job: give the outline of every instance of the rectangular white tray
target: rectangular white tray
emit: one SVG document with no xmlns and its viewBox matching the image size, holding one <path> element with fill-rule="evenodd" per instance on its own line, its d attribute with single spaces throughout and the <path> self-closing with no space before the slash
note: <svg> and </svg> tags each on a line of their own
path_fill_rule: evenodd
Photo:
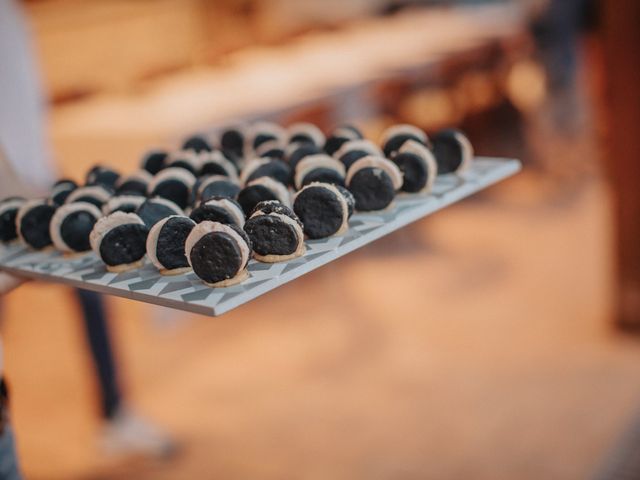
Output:
<svg viewBox="0 0 640 480">
<path fill-rule="evenodd" d="M 399 195 L 390 209 L 380 212 L 353 214 L 348 232 L 342 236 L 319 240 L 307 241 L 307 253 L 301 257 L 284 263 L 266 264 L 251 260 L 248 269 L 251 277 L 241 284 L 224 288 L 214 289 L 207 287 L 192 273 L 176 276 L 163 276 L 148 262 L 140 269 L 119 274 L 108 272 L 95 254 L 90 253 L 78 258 L 69 259 L 54 251 L 33 252 L 18 244 L 0 249 L 0 268 L 27 277 L 67 284 L 76 287 L 211 316 L 220 315 L 261 295 L 427 215 L 435 212 L 518 172 L 522 166 L 518 160 L 479 157 L 475 159 L 470 169 L 460 176 L 446 175 L 438 177 L 430 195 Z"/>
</svg>

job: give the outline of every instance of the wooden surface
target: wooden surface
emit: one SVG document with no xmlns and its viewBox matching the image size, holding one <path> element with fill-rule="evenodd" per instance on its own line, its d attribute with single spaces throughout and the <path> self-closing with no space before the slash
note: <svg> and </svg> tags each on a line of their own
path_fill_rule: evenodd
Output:
<svg viewBox="0 0 640 480">
<path fill-rule="evenodd" d="M 637 185 L 640 174 L 640 139 L 635 129 L 628 126 L 640 123 L 640 96 L 632 93 L 640 82 L 640 52 L 635 48 L 627 48 L 628 45 L 638 45 L 640 41 L 640 31 L 637 26 L 640 19 L 640 4 L 633 0 L 624 0 L 616 3 L 602 2 L 603 15 L 603 51 L 607 73 L 605 94 L 608 141 L 604 164 L 612 184 L 617 256 L 616 265 L 618 287 L 617 292 L 617 325 L 632 329 L 640 329 L 640 248 L 638 242 L 640 238 L 640 190 Z"/>
</svg>

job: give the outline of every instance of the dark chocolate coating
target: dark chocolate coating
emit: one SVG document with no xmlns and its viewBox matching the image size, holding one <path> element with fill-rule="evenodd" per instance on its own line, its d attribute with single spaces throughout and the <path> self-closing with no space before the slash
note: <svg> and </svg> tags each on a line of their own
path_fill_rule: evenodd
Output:
<svg viewBox="0 0 640 480">
<path fill-rule="evenodd" d="M 166 269 L 173 269 L 184 268 L 189 266 L 185 253 L 185 247 L 186 239 L 195 226 L 194 222 L 186 217 L 172 217 L 167 220 L 160 230 L 155 253 L 158 260 Z"/>
<path fill-rule="evenodd" d="M 393 201 L 395 194 L 392 180 L 384 170 L 376 167 L 367 167 L 360 170 L 353 175 L 350 183 L 349 188 L 355 199 L 356 205 L 356 209 L 360 211 L 368 211 L 381 210 L 387 207 Z"/>
<path fill-rule="evenodd" d="M 284 157 L 285 153 L 283 149 L 278 147 L 274 147 L 267 150 L 260 155 L 260 157 L 265 158 L 270 158 L 282 160 Z"/>
<path fill-rule="evenodd" d="M 316 168 L 310 171 L 303 177 L 301 188 L 313 182 L 318 182 L 344 186 L 344 177 L 338 172 L 332 169 L 328 168 L 320 167 L 321 168 Z"/>
<path fill-rule="evenodd" d="M 75 199 L 73 203 L 82 202 L 86 202 L 96 206 L 99 209 L 101 209 L 104 203 L 99 199 L 96 197 L 92 195 L 83 195 Z"/>
<path fill-rule="evenodd" d="M 294 135 L 289 139 L 289 143 L 304 143 L 311 144 L 315 145 L 315 141 L 311 135 L 302 132 L 298 132 L 298 133 Z"/>
<path fill-rule="evenodd" d="M 280 218 L 272 215 L 260 215 L 249 219 L 245 224 L 244 229 L 251 240 L 253 250 L 260 255 L 289 255 L 294 253 L 298 248 L 299 244 L 302 240 L 298 235 L 294 227 L 290 225 Z"/>
<path fill-rule="evenodd" d="M 298 163 L 307 156 L 315 154 L 323 153 L 322 149 L 312 144 L 305 144 L 296 149 L 289 155 L 288 162 L 293 172 L 294 171 Z"/>
<path fill-rule="evenodd" d="M 302 227 L 303 225 L 301 221 L 297 215 L 287 206 L 276 200 L 270 200 L 264 201 L 258 203 L 252 211 L 250 216 L 259 211 L 264 212 L 262 213 L 268 215 L 274 213 L 284 215 L 292 219 Z"/>
<path fill-rule="evenodd" d="M 142 206 L 143 205 L 138 205 L 134 203 L 124 203 L 109 213 L 112 213 L 118 211 L 124 212 L 127 213 L 135 213 L 138 208 Z"/>
<path fill-rule="evenodd" d="M 77 183 L 73 180 L 64 178 L 58 180 L 53 184 L 52 189 L 54 189 L 59 186 L 64 185 L 66 190 L 67 189 L 74 189 L 78 187 Z"/>
<path fill-rule="evenodd" d="M 164 151 L 154 151 L 146 154 L 143 159 L 141 163 L 141 168 L 147 171 L 153 175 L 157 174 L 159 172 L 165 168 L 168 155 L 168 153 Z"/>
<path fill-rule="evenodd" d="M 218 175 L 229 176 L 227 170 L 221 165 L 217 163 L 213 162 L 206 162 L 203 166 L 201 170 L 200 175 Z"/>
<path fill-rule="evenodd" d="M 190 198 L 190 188 L 182 180 L 175 178 L 168 178 L 158 183 L 150 194 L 150 197 L 157 196 L 170 200 L 177 204 L 180 208 L 184 209 L 188 206 Z"/>
<path fill-rule="evenodd" d="M 178 214 L 171 208 L 152 199 L 148 199 L 138 209 L 136 213 L 143 221 L 148 228 L 150 228 L 162 219 L 172 215 Z"/>
<path fill-rule="evenodd" d="M 182 146 L 182 150 L 192 150 L 198 153 L 205 151 L 211 151 L 214 149 L 209 142 L 204 136 L 200 135 L 193 135 L 185 140 Z"/>
<path fill-rule="evenodd" d="M 176 168 L 182 168 L 190 172 L 194 175 L 198 175 L 199 172 L 196 169 L 187 159 L 178 157 L 169 164 L 169 167 Z"/>
<path fill-rule="evenodd" d="M 100 244 L 100 255 L 103 261 L 110 266 L 114 266 L 130 264 L 138 261 L 142 259 L 146 253 L 146 241 L 148 229 L 145 225 L 135 224 L 134 223 L 116 226 L 104 235 Z"/>
<path fill-rule="evenodd" d="M 262 165 L 261 165 L 253 171 L 247 180 L 247 182 L 262 177 L 268 176 L 286 185 L 289 183 L 291 176 L 291 170 L 288 164 L 281 160 L 274 159 Z"/>
<path fill-rule="evenodd" d="M 60 206 L 64 204 L 69 196 L 74 190 L 75 189 L 72 189 L 68 190 L 64 190 L 60 191 L 56 194 L 51 197 L 51 202 L 57 206 Z"/>
<path fill-rule="evenodd" d="M 398 153 L 393 160 L 399 168 L 403 174 L 403 184 L 401 188 L 403 191 L 413 193 L 420 191 L 425 187 L 428 179 L 428 172 L 426 163 L 424 159 L 413 153 L 406 152 L 402 153 Z"/>
<path fill-rule="evenodd" d="M 94 225 L 97 220 L 95 216 L 89 212 L 80 210 L 71 213 L 64 218 L 59 228 L 60 234 L 65 243 L 75 252 L 84 252 L 90 250 L 91 246 L 89 241 L 89 237 Z"/>
<path fill-rule="evenodd" d="M 51 196 L 51 200 L 55 205 L 60 206 L 64 204 L 67 198 L 71 192 L 75 190 L 78 186 L 73 180 L 65 179 L 61 179 L 54 184 L 52 190 L 64 184 L 64 188 L 60 190 L 57 194 Z"/>
<path fill-rule="evenodd" d="M 190 191 L 189 200 L 189 205 L 192 207 L 196 206 L 200 201 L 199 194 L 199 190 L 201 186 L 207 179 L 209 175 L 204 175 L 206 176 L 201 176 L 197 178 L 193 186 Z"/>
<path fill-rule="evenodd" d="M 190 218 L 197 223 L 200 223 L 204 221 L 212 221 L 227 224 L 235 224 L 236 222 L 235 217 L 224 208 L 216 205 L 202 204 L 191 211 Z"/>
<path fill-rule="evenodd" d="M 109 188 L 113 188 L 121 175 L 117 172 L 109 168 L 98 165 L 90 170 L 87 175 L 86 180 L 86 185 L 89 186 L 96 185 L 100 185 L 105 186 Z"/>
<path fill-rule="evenodd" d="M 336 184 L 336 187 L 340 192 L 344 198 L 347 204 L 348 208 L 348 217 L 350 218 L 354 212 L 355 206 L 355 199 L 352 193 L 345 187 Z"/>
<path fill-rule="evenodd" d="M 244 143 L 244 135 L 239 130 L 233 129 L 228 129 L 221 134 L 220 139 L 220 145 L 223 151 L 229 152 L 233 152 L 236 156 L 241 157 L 243 153 Z"/>
<path fill-rule="evenodd" d="M 116 190 L 116 195 L 131 195 L 146 196 L 147 185 L 148 184 L 144 182 L 137 179 L 131 179 L 123 181 Z"/>
<path fill-rule="evenodd" d="M 358 139 L 362 139 L 363 135 L 361 131 L 355 127 L 351 125 L 342 125 L 334 130 L 335 133 L 339 129 L 347 129 L 351 131 L 353 135 L 348 135 L 346 136 L 342 134 L 338 135 L 334 133 L 327 138 L 324 147 L 325 152 L 332 155 L 339 150 L 342 145 L 346 142 L 350 140 Z"/>
<path fill-rule="evenodd" d="M 274 134 L 267 132 L 258 132 L 254 138 L 253 142 L 253 146 L 254 150 L 258 148 L 262 144 L 272 140 L 277 140 L 277 138 Z"/>
<path fill-rule="evenodd" d="M 236 184 L 230 181 L 219 180 L 209 184 L 205 187 L 201 193 L 201 197 L 202 201 L 206 201 L 216 196 L 229 198 L 236 199 L 240 191 L 240 187 Z"/>
<path fill-rule="evenodd" d="M 17 238 L 16 219 L 18 207 L 8 209 L 0 215 L 0 242 L 9 242 Z"/>
<path fill-rule="evenodd" d="M 227 225 L 227 226 L 235 231 L 244 241 L 247 246 L 248 246 L 249 250 L 252 250 L 252 244 L 251 240 L 245 231 L 240 227 L 234 224 L 232 224 Z M 247 259 L 243 268 L 247 266 L 249 262 L 250 258 L 250 255 L 248 255 Z"/>
<path fill-rule="evenodd" d="M 300 192 L 297 196 L 294 203 L 294 210 L 301 220 L 303 224 L 304 233 L 311 239 L 317 239 L 327 237 L 336 233 L 341 228 L 344 212 L 344 205 L 340 200 L 335 192 L 325 186 L 315 185 L 307 188 Z"/>
<path fill-rule="evenodd" d="M 190 258 L 194 273 L 205 282 L 210 283 L 215 283 L 235 277 L 244 267 L 242 264 L 242 251 L 235 238 L 224 232 L 211 232 L 203 236 L 193 247 L 190 253 Z"/>
<path fill-rule="evenodd" d="M 327 137 L 326 142 L 325 140 L 324 150 L 327 154 L 332 155 L 340 149 L 342 145 L 351 139 L 345 137 L 337 136 L 331 136 Z"/>
<path fill-rule="evenodd" d="M 247 216 L 255 207 L 260 202 L 266 200 L 278 200 L 277 195 L 270 189 L 262 185 L 251 185 L 253 186 L 248 186 L 241 190 L 238 195 L 238 201 Z"/>
<path fill-rule="evenodd" d="M 342 155 L 339 160 L 341 161 L 347 170 L 351 167 L 351 165 L 361 158 L 371 154 L 363 150 L 352 150 Z"/>
<path fill-rule="evenodd" d="M 53 244 L 49 232 L 50 221 L 56 210 L 56 207 L 49 205 L 39 205 L 30 209 L 22 218 L 20 228 L 25 242 L 34 249 L 42 249 Z"/>
<path fill-rule="evenodd" d="M 354 133 L 353 134 L 350 139 L 360 139 L 364 138 L 362 131 L 353 125 L 347 124 L 338 127 L 335 129 L 347 129 Z"/>
<path fill-rule="evenodd" d="M 426 144 L 418 137 L 414 135 L 404 133 L 395 135 L 389 138 L 383 147 L 383 152 L 387 158 L 392 158 L 405 142 L 409 140 L 413 140 L 424 145 Z"/>
<path fill-rule="evenodd" d="M 438 167 L 438 174 L 454 173 L 461 166 L 463 159 L 463 149 L 461 143 L 455 138 L 456 130 L 450 129 L 439 131 L 432 139 L 433 151 Z"/>
</svg>

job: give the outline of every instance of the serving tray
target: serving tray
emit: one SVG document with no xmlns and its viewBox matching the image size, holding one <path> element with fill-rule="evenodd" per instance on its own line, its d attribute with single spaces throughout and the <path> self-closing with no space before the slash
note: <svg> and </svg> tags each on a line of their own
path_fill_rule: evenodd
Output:
<svg viewBox="0 0 640 480">
<path fill-rule="evenodd" d="M 218 316 L 294 279 L 423 217 L 439 210 L 517 173 L 521 167 L 519 160 L 480 157 L 475 159 L 470 169 L 460 175 L 444 175 L 437 178 L 432 192 L 427 195 L 400 194 L 389 209 L 381 212 L 357 213 L 351 217 L 349 230 L 342 236 L 306 242 L 307 250 L 304 256 L 283 263 L 265 264 L 251 260 L 248 267 L 250 276 L 244 283 L 230 287 L 213 289 L 206 286 L 192 273 L 175 276 L 163 276 L 147 261 L 142 268 L 124 273 L 110 273 L 93 252 L 76 258 L 67 258 L 57 251 L 35 252 L 29 251 L 22 245 L 11 245 L 0 249 L 0 268 L 9 272 L 32 278 L 67 284 L 76 287 L 211 316 Z"/>
</svg>

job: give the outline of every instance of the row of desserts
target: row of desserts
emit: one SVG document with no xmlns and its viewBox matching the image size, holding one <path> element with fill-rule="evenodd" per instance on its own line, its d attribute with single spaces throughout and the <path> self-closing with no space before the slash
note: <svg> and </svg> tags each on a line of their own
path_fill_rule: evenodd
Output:
<svg viewBox="0 0 640 480">
<path fill-rule="evenodd" d="M 218 285 L 239 279 L 251 254 L 259 261 L 271 262 L 289 259 L 304 253 L 304 238 L 316 239 L 343 233 L 354 210 L 369 211 L 388 208 L 398 191 L 411 193 L 428 192 L 437 174 L 460 172 L 467 167 L 472 157 L 471 144 L 461 132 L 450 130 L 440 132 L 430 140 L 422 130 L 410 125 L 395 125 L 384 132 L 379 146 L 368 140 L 353 125 L 335 128 L 328 136 L 311 123 L 295 124 L 287 129 L 272 123 L 261 122 L 250 126 L 227 128 L 213 138 L 203 135 L 192 135 L 177 152 L 153 151 L 144 156 L 140 170 L 125 176 L 107 167 L 97 166 L 88 172 L 84 187 L 66 179 L 56 183 L 49 198 L 29 201 L 13 198 L 0 202 L 0 240 L 7 242 L 17 237 L 34 250 L 52 246 L 68 254 L 78 254 L 93 248 L 110 270 L 119 271 L 140 266 L 145 254 L 164 273 L 180 273 L 192 268 L 207 284 Z"/>
</svg>

